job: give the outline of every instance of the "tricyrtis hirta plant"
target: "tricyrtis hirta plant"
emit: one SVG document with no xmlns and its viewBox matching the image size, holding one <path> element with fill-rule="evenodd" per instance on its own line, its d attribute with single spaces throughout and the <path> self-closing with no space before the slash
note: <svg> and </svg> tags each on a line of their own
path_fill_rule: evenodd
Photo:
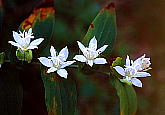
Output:
<svg viewBox="0 0 165 115">
<path fill-rule="evenodd" d="M 81 42 L 77 41 L 78 45 L 80 49 L 83 54 L 84 55 L 77 55 L 73 58 L 76 60 L 82 62 L 86 62 L 86 64 L 90 65 L 92 68 L 93 64 L 103 64 L 107 63 L 106 59 L 102 58 L 97 58 L 101 52 L 102 53 L 108 46 L 109 45 L 104 45 L 104 46 L 98 49 L 97 48 L 97 41 L 95 37 L 95 36 L 90 40 L 89 45 L 88 47 L 85 47 Z"/>
<path fill-rule="evenodd" d="M 116 88 L 120 103 L 120 115 L 135 115 L 137 108 L 137 99 L 135 91 L 131 84 L 138 87 L 142 87 L 142 83 L 138 78 L 152 76 L 147 71 L 151 69 L 151 65 L 150 58 L 146 58 L 145 54 L 137 59 L 133 61 L 127 56 L 125 64 L 122 63 L 122 58 L 116 58 L 110 57 L 113 45 L 116 37 L 116 33 L 117 29 L 116 22 L 115 7 L 112 2 L 102 9 L 91 23 L 87 32 L 82 41 L 77 41 L 77 47 L 81 50 L 75 52 L 69 51 L 67 45 L 68 41 L 67 40 L 62 44 L 64 48 L 62 48 L 58 53 L 55 49 L 59 49 L 56 42 L 51 44 L 51 42 L 56 40 L 49 40 L 54 37 L 52 37 L 52 32 L 55 31 L 54 24 L 55 17 L 54 16 L 54 7 L 47 7 L 35 9 L 34 13 L 21 24 L 20 29 L 21 31 L 17 32 L 13 31 L 13 35 L 14 41 L 7 41 L 12 45 L 17 47 L 16 52 L 17 59 L 21 61 L 26 61 L 30 64 L 33 64 L 39 66 L 44 86 L 45 92 L 45 100 L 47 108 L 48 115 L 77 115 L 78 110 L 77 99 L 77 84 L 81 85 L 83 83 L 75 83 L 78 82 L 79 75 L 83 75 L 88 76 L 93 75 L 94 72 L 102 74 L 108 77 L 108 84 Z M 0 53 L 0 67 L 5 61 L 5 57 L 4 53 Z M 35 56 L 32 55 L 32 49 L 36 49 Z M 33 17 L 33 23 L 29 24 L 26 22 L 31 21 L 31 17 Z M 44 38 L 35 38 L 35 36 L 40 36 Z M 88 69 L 93 72 L 84 72 Z M 68 57 L 71 58 L 71 61 L 67 61 Z M 50 45 L 55 43 L 54 47 Z M 81 66 L 85 63 L 87 66 Z M 25 31 L 24 25 L 27 30 Z M 76 61 L 81 63 L 75 63 Z M 27 63 L 22 63 L 21 68 L 22 65 Z M 19 68 L 21 66 L 18 64 Z M 94 66 L 92 65 L 97 64 Z"/>
<path fill-rule="evenodd" d="M 148 73 L 143 71 L 146 71 L 152 68 L 150 68 L 151 63 L 150 62 L 150 58 L 145 58 L 145 53 L 143 56 L 134 61 L 129 59 L 129 56 L 127 56 L 126 61 L 126 63 L 124 68 L 120 66 L 115 66 L 114 68 L 119 74 L 123 76 L 123 79 L 119 79 L 122 81 L 120 82 L 125 82 L 129 84 L 132 84 L 138 87 L 142 87 L 142 84 L 140 80 L 136 78 L 139 77 L 143 77 L 152 76 Z"/>
<path fill-rule="evenodd" d="M 13 32 L 13 37 L 15 41 L 9 41 L 10 44 L 17 47 L 16 55 L 19 60 L 26 61 L 30 62 L 32 59 L 32 53 L 31 49 L 39 48 L 38 47 L 38 46 L 44 39 L 45 38 L 40 38 L 33 40 L 32 40 L 34 37 L 32 32 L 32 28 L 31 28 L 27 31 L 29 32 L 22 31 L 24 32 L 19 31 L 19 33 L 18 33 L 14 31 Z"/>
<path fill-rule="evenodd" d="M 39 60 L 44 66 L 49 67 L 50 67 L 47 72 L 48 73 L 54 72 L 57 71 L 57 74 L 61 76 L 62 77 L 67 78 L 68 73 L 67 72 L 64 68 L 67 66 L 68 66 L 74 63 L 76 61 L 66 61 L 68 57 L 69 53 L 67 46 L 60 51 L 58 55 L 57 54 L 57 53 L 53 46 L 51 46 L 50 50 L 51 56 L 47 58 L 46 57 L 42 57 L 38 58 Z"/>
</svg>

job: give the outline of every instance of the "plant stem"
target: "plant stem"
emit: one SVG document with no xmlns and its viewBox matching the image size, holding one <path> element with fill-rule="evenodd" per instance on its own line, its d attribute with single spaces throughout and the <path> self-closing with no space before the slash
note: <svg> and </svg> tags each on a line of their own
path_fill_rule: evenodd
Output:
<svg viewBox="0 0 165 115">
<path fill-rule="evenodd" d="M 78 68 L 78 65 L 69 65 L 71 66 L 67 66 L 73 68 Z"/>
</svg>

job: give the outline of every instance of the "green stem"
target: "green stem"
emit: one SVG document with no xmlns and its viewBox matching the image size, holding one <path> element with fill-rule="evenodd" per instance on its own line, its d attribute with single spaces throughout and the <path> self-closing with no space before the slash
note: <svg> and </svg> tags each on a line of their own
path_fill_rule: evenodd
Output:
<svg viewBox="0 0 165 115">
<path fill-rule="evenodd" d="M 71 66 L 67 66 L 73 68 L 78 68 L 78 65 L 69 65 Z"/>
</svg>

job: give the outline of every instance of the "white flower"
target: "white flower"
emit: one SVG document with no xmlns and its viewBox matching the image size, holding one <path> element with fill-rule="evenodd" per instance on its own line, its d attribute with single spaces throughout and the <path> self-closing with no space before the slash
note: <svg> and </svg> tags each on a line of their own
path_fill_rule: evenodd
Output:
<svg viewBox="0 0 165 115">
<path fill-rule="evenodd" d="M 11 41 L 8 41 L 8 43 L 12 44 L 14 46 L 19 47 L 17 48 L 23 50 L 21 51 L 26 51 L 30 49 L 39 48 L 37 46 L 45 39 L 43 38 L 39 38 L 35 40 L 34 39 L 31 43 L 31 38 L 34 38 L 34 36 L 32 36 L 33 32 L 32 34 L 32 29 L 30 28 L 28 32 L 25 32 L 25 30 L 22 34 L 21 31 L 19 35 L 18 33 L 13 31 L 13 35 L 15 42 Z"/>
<path fill-rule="evenodd" d="M 94 62 L 95 65 L 96 64 L 103 64 L 107 63 L 106 59 L 102 58 L 97 58 L 99 55 L 101 53 L 106 49 L 108 45 L 105 45 L 97 50 L 96 51 L 97 47 L 97 41 L 95 37 L 95 36 L 90 40 L 89 45 L 89 47 L 85 47 L 81 42 L 77 41 L 78 45 L 80 49 L 83 53 L 83 55 L 77 55 L 72 59 L 74 59 L 81 62 L 86 62 L 86 64 L 90 65 L 92 68 Z"/>
<path fill-rule="evenodd" d="M 25 30 L 23 32 L 19 31 L 20 32 L 19 35 L 23 38 L 34 38 L 32 31 L 32 29 L 31 27 L 28 31 L 27 33 Z"/>
<path fill-rule="evenodd" d="M 137 59 L 133 62 L 133 66 L 139 71 L 146 71 L 152 68 L 149 66 L 151 65 L 150 58 L 145 58 L 145 53 L 144 55 Z"/>
<path fill-rule="evenodd" d="M 142 87 L 142 84 L 140 80 L 135 77 L 144 77 L 151 76 L 149 73 L 145 72 L 141 72 L 137 70 L 134 66 L 131 65 L 135 63 L 133 61 L 129 59 L 129 55 L 128 57 L 127 55 L 125 68 L 118 66 L 113 67 L 119 74 L 123 76 L 123 79 L 128 81 L 129 82 L 130 82 L 134 85 L 138 87 Z"/>
<path fill-rule="evenodd" d="M 56 73 L 62 77 L 67 78 L 68 73 L 67 72 L 64 68 L 67 66 L 68 66 L 74 63 L 76 61 L 66 61 L 67 57 L 68 59 L 68 54 L 69 54 L 67 46 L 60 51 L 58 56 L 57 57 L 57 52 L 55 50 L 53 46 L 51 46 L 50 50 L 51 56 L 47 58 L 46 57 L 42 57 L 38 58 L 39 60 L 44 66 L 49 67 L 50 67 L 47 72 L 48 73 L 50 73 L 56 71 L 58 72 Z"/>
</svg>

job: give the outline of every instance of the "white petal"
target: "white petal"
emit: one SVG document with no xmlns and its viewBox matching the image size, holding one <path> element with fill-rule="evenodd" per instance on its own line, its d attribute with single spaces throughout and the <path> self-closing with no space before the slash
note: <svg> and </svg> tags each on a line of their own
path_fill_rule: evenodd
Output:
<svg viewBox="0 0 165 115">
<path fill-rule="evenodd" d="M 93 60 L 87 60 L 87 64 L 91 66 L 92 68 L 93 64 Z"/>
<path fill-rule="evenodd" d="M 141 58 L 145 58 L 146 54 L 145 53 L 142 57 L 141 55 Z"/>
<path fill-rule="evenodd" d="M 53 67 L 52 67 L 48 69 L 47 73 L 51 73 L 52 72 L 57 71 L 57 68 Z"/>
<path fill-rule="evenodd" d="M 35 40 L 33 40 L 30 44 L 30 46 L 36 46 L 40 44 L 44 39 L 45 38 L 39 38 Z"/>
<path fill-rule="evenodd" d="M 133 63 L 133 66 L 137 71 L 142 70 L 141 65 L 137 63 Z"/>
<path fill-rule="evenodd" d="M 20 36 L 17 32 L 13 31 L 13 36 L 15 41 L 18 43 L 18 40 L 22 38 Z"/>
<path fill-rule="evenodd" d="M 52 57 L 56 57 L 56 51 L 53 46 L 51 46 L 50 51 Z"/>
<path fill-rule="evenodd" d="M 30 44 L 30 42 L 31 38 L 27 38 L 25 39 L 26 43 L 26 44 Z"/>
<path fill-rule="evenodd" d="M 26 42 L 27 41 L 23 38 L 22 38 L 20 39 L 19 39 L 17 43 L 22 47 L 23 46 L 27 45 Z"/>
<path fill-rule="evenodd" d="M 128 55 L 127 54 L 126 62 L 126 66 L 130 66 L 130 61 L 132 60 L 130 60 Z"/>
<path fill-rule="evenodd" d="M 32 33 L 32 29 L 31 27 L 28 31 L 28 34 L 31 35 Z"/>
<path fill-rule="evenodd" d="M 30 46 L 26 49 L 32 49 L 39 48 L 37 46 Z"/>
<path fill-rule="evenodd" d="M 61 68 L 65 68 L 65 67 L 70 65 L 74 63 L 75 62 L 77 61 L 68 61 L 63 63 L 62 64 Z"/>
<path fill-rule="evenodd" d="M 45 66 L 48 67 L 52 67 L 53 66 L 52 62 L 47 58 L 45 57 L 42 57 L 38 58 L 41 63 Z"/>
<path fill-rule="evenodd" d="M 72 59 L 74 59 L 81 62 L 86 62 L 87 59 L 82 55 L 77 55 Z"/>
<path fill-rule="evenodd" d="M 21 47 L 18 43 L 11 41 L 9 41 L 7 42 L 14 46 L 19 47 Z"/>
<path fill-rule="evenodd" d="M 67 59 L 69 54 L 67 46 L 66 47 L 62 49 L 59 53 L 58 57 L 64 61 L 66 61 L 66 59 Z"/>
<path fill-rule="evenodd" d="M 144 55 L 140 57 L 134 61 L 134 65 L 136 65 L 140 64 L 141 65 L 143 57 L 144 59 L 145 57 L 145 53 Z"/>
<path fill-rule="evenodd" d="M 142 83 L 139 79 L 135 78 L 132 78 L 131 80 L 132 84 L 138 87 L 142 87 Z"/>
<path fill-rule="evenodd" d="M 90 40 L 89 44 L 89 48 L 95 50 L 97 49 L 97 41 L 95 37 L 95 36 Z"/>
<path fill-rule="evenodd" d="M 66 78 L 67 80 L 67 75 L 68 75 L 67 71 L 64 69 L 59 69 L 58 71 L 57 69 L 57 74 L 61 76 L 62 77 Z"/>
<path fill-rule="evenodd" d="M 145 72 L 138 72 L 134 75 L 132 76 L 135 77 L 144 77 L 151 76 L 149 73 Z"/>
<path fill-rule="evenodd" d="M 85 47 L 81 42 L 77 41 L 79 47 L 82 52 L 84 52 L 85 48 Z"/>
<path fill-rule="evenodd" d="M 97 51 L 99 54 L 103 52 L 108 46 L 109 45 L 104 45 L 104 46 L 98 49 Z"/>
<path fill-rule="evenodd" d="M 123 76 L 125 76 L 125 72 L 123 68 L 119 66 L 114 66 L 116 67 L 113 67 L 117 72 Z"/>
<path fill-rule="evenodd" d="M 106 64 L 107 63 L 106 59 L 102 58 L 96 58 L 94 61 L 95 64 Z"/>
</svg>

